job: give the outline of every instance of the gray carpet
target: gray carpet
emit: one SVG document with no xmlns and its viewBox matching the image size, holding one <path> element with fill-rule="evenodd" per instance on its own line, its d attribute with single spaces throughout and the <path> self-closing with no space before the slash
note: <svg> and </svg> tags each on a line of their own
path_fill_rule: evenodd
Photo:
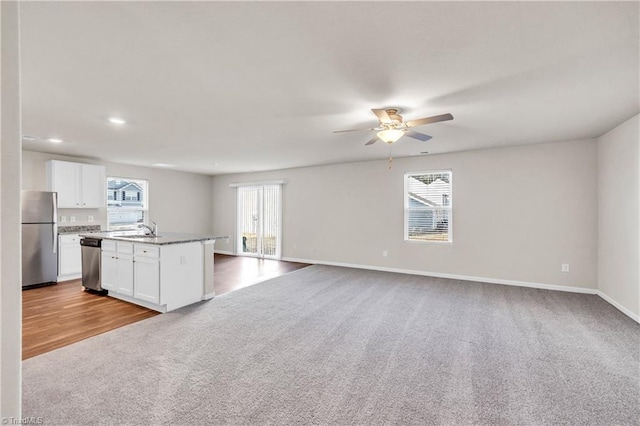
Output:
<svg viewBox="0 0 640 426">
<path fill-rule="evenodd" d="M 596 296 L 313 265 L 276 279 L 171 313 L 158 316 L 25 361 L 23 365 L 23 415 L 41 417 L 46 424 L 444 424 L 531 425 L 554 424 L 595 425 L 640 424 L 640 326 Z"/>
</svg>

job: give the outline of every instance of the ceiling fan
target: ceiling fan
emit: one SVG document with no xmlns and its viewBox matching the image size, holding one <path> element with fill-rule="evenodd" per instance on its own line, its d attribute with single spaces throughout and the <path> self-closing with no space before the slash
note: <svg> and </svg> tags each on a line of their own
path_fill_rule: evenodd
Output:
<svg viewBox="0 0 640 426">
<path fill-rule="evenodd" d="M 435 116 L 418 119 L 405 122 L 399 112 L 400 108 L 387 108 L 383 109 L 372 109 L 372 112 L 377 116 L 379 124 L 377 127 L 364 129 L 357 129 L 334 131 L 336 133 L 370 130 L 378 130 L 378 134 L 364 145 L 374 144 L 379 139 L 389 144 L 394 143 L 404 135 L 425 142 L 431 139 L 431 136 L 411 130 L 412 127 L 445 121 L 452 120 L 453 116 L 449 113 Z"/>
</svg>

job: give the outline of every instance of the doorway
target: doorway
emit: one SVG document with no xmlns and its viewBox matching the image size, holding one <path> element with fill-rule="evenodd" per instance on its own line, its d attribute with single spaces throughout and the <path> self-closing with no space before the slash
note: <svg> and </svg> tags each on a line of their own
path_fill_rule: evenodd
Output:
<svg viewBox="0 0 640 426">
<path fill-rule="evenodd" d="M 264 185 L 243 186 L 237 187 L 237 245 L 237 255 L 251 256 L 263 258 L 277 259 L 281 258 L 281 184 L 266 184 Z"/>
</svg>

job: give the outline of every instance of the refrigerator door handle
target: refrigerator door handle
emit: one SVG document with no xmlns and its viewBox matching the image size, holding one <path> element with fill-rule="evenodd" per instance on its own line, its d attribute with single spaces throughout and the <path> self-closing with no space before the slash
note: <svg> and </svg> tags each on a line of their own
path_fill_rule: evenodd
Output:
<svg viewBox="0 0 640 426">
<path fill-rule="evenodd" d="M 58 231 L 58 226 L 56 222 L 54 222 L 53 225 L 52 229 L 53 233 L 53 253 L 57 253 L 58 235 L 57 237 Z"/>
<path fill-rule="evenodd" d="M 54 213 L 53 222 L 53 253 L 57 253 L 58 238 L 57 211 L 57 192 L 53 192 L 53 215 Z"/>
</svg>

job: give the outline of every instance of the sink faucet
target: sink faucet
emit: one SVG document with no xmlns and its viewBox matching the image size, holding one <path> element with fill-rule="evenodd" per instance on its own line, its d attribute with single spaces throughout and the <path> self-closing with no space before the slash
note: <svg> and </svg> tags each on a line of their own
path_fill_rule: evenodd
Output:
<svg viewBox="0 0 640 426">
<path fill-rule="evenodd" d="M 155 236 L 156 234 L 157 229 L 157 225 L 155 221 L 152 221 L 153 225 L 153 227 L 151 227 L 145 224 L 141 224 L 140 223 L 139 228 L 145 228 L 150 231 L 150 234 L 147 235 L 151 235 Z"/>
</svg>

